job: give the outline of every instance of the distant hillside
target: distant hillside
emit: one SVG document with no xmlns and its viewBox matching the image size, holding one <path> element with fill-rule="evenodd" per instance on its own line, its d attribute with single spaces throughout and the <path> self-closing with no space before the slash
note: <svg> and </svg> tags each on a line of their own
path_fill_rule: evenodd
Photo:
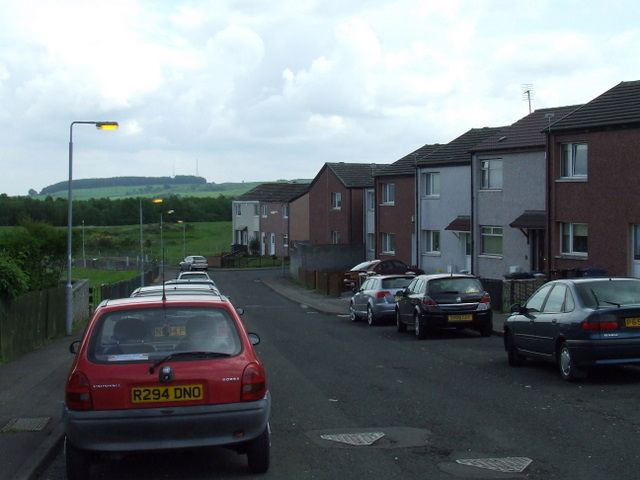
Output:
<svg viewBox="0 0 640 480">
<path fill-rule="evenodd" d="M 203 177 L 191 176 L 178 176 L 174 177 L 118 177 L 98 179 L 81 179 L 72 181 L 73 195 L 74 200 L 86 200 L 92 198 L 103 198 L 118 199 L 134 197 L 165 197 L 173 195 L 185 197 L 215 197 L 222 195 L 229 197 L 235 197 L 243 194 L 260 184 L 265 182 L 247 182 L 207 183 Z M 64 181 L 43 188 L 39 195 L 32 195 L 32 198 L 43 199 L 47 197 L 58 198 L 67 198 L 68 182 Z M 309 182 L 309 180 L 292 180 L 292 182 Z"/>
</svg>

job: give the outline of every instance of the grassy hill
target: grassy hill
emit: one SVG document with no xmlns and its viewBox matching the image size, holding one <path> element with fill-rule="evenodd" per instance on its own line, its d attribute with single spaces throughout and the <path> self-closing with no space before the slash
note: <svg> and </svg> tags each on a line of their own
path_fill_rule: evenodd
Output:
<svg viewBox="0 0 640 480">
<path fill-rule="evenodd" d="M 182 196 L 215 197 L 222 195 L 229 197 L 234 197 L 245 193 L 263 182 L 242 182 L 238 183 L 204 184 L 200 185 L 189 184 L 181 185 L 166 185 L 162 184 L 138 186 L 121 186 L 86 188 L 73 188 L 73 196 L 74 200 L 86 200 L 92 198 L 102 198 L 119 199 L 133 197 L 141 197 L 145 198 L 164 197 L 172 195 Z M 37 195 L 32 198 L 43 199 L 49 196 L 56 198 L 67 198 L 67 190 L 63 189 L 44 195 Z"/>
</svg>

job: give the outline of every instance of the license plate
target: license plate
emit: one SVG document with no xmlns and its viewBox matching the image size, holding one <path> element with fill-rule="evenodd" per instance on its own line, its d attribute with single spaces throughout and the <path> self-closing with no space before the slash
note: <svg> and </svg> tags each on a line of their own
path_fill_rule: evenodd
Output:
<svg viewBox="0 0 640 480">
<path fill-rule="evenodd" d="M 163 386 L 147 387 L 133 387 L 131 390 L 131 402 L 135 404 L 146 403 L 173 402 L 182 402 L 200 400 L 204 399 L 203 392 L 203 388 L 202 384 L 193 384 L 191 385 Z"/>
<path fill-rule="evenodd" d="M 469 321 L 473 320 L 473 315 L 471 314 L 462 314 L 460 315 L 448 315 L 448 321 L 452 322 L 459 321 Z"/>
<path fill-rule="evenodd" d="M 634 328 L 635 327 L 640 327 L 640 317 L 632 317 L 630 318 L 625 318 L 625 326 Z"/>
<path fill-rule="evenodd" d="M 186 326 L 164 326 L 162 327 L 156 327 L 154 330 L 154 337 L 163 337 L 167 336 L 174 337 L 182 337 L 186 336 Z"/>
</svg>

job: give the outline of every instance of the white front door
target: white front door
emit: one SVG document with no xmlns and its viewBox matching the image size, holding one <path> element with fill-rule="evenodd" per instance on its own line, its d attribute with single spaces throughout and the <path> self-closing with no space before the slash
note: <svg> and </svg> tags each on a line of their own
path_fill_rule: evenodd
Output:
<svg viewBox="0 0 640 480">
<path fill-rule="evenodd" d="M 640 278 L 640 224 L 635 224 L 631 226 L 632 230 L 631 239 L 632 239 L 631 258 L 632 263 L 631 272 L 632 276 L 635 277 Z"/>
<path fill-rule="evenodd" d="M 266 251 L 265 243 L 266 243 L 265 233 L 263 232 L 261 233 L 260 250 L 260 255 L 263 256 L 265 255 Z"/>
<path fill-rule="evenodd" d="M 275 250 L 276 238 L 275 233 L 271 233 L 270 236 L 270 255 L 275 255 Z"/>
<path fill-rule="evenodd" d="M 467 273 L 471 273 L 471 233 L 461 233 L 461 239 L 464 244 L 465 260 L 465 269 Z"/>
</svg>

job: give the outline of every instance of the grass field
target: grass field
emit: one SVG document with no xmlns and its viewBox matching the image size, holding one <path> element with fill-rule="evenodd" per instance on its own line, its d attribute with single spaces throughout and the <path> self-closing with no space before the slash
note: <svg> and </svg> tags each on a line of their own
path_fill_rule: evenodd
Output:
<svg viewBox="0 0 640 480">
<path fill-rule="evenodd" d="M 163 227 L 163 239 L 166 264 L 176 264 L 186 255 L 214 255 L 229 251 L 232 237 L 231 232 L 232 222 L 199 222 L 179 224 L 164 222 Z M 87 258 L 106 256 L 138 256 L 140 252 L 140 232 L 138 224 L 125 226 L 95 227 L 86 227 L 84 232 L 85 242 L 85 254 Z M 145 257 L 152 259 L 160 259 L 161 255 L 160 246 L 160 232 L 159 223 L 143 225 L 143 240 Z M 82 235 L 81 228 L 74 228 L 76 241 L 74 248 L 74 257 L 81 258 L 82 253 L 82 246 L 79 241 Z"/>
</svg>

